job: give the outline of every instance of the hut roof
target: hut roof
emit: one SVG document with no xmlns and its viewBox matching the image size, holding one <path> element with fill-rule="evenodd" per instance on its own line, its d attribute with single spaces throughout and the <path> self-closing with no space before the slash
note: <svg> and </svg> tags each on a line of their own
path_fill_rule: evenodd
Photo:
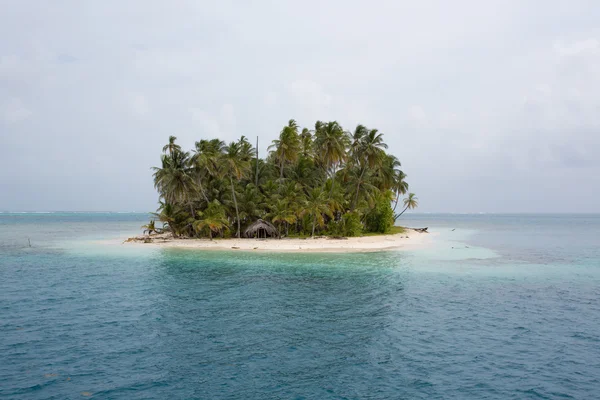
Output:
<svg viewBox="0 0 600 400">
<path fill-rule="evenodd" d="M 263 228 L 269 236 L 277 236 L 277 229 L 269 222 L 258 218 L 258 220 L 251 224 L 244 232 L 245 236 L 253 236 Z"/>
</svg>

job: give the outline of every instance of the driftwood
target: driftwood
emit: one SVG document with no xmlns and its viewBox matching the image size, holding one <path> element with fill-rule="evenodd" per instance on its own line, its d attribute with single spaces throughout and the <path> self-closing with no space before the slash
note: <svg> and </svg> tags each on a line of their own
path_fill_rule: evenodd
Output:
<svg viewBox="0 0 600 400">
<path fill-rule="evenodd" d="M 428 231 L 428 227 L 424 227 L 426 228 L 409 228 L 407 229 L 411 229 L 417 232 L 424 233 L 429 233 Z"/>
</svg>

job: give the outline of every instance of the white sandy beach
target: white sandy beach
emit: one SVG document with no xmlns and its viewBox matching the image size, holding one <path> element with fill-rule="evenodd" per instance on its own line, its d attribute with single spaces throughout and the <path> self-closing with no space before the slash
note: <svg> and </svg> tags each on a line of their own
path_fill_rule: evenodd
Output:
<svg viewBox="0 0 600 400">
<path fill-rule="evenodd" d="M 124 242 L 124 245 L 147 246 L 156 246 L 166 248 L 183 248 L 209 250 L 267 251 L 272 252 L 367 252 L 387 250 L 407 250 L 424 247 L 430 242 L 435 233 L 425 233 L 417 232 L 408 228 L 404 233 L 388 235 L 356 237 L 341 239 L 335 239 L 323 237 L 300 239 L 296 238 L 270 239 L 216 239 L 212 240 L 206 239 L 164 239 L 159 235 L 151 236 L 152 241 L 148 243 L 141 240 Z"/>
</svg>

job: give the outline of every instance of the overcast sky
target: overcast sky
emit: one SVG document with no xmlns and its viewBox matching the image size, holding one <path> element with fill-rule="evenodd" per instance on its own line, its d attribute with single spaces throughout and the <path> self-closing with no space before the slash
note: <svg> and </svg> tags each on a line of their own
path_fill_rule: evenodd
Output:
<svg viewBox="0 0 600 400">
<path fill-rule="evenodd" d="M 216 137 L 229 141 L 244 135 L 253 139 L 259 135 L 263 150 L 291 117 L 312 129 L 316 120 L 337 120 L 350 131 L 359 123 L 383 132 L 392 152 L 400 158 L 412 190 L 418 195 L 422 212 L 600 212 L 600 3 L 596 1 L 478 1 L 218 1 L 59 1 L 0 0 L 0 210 L 153 211 L 157 201 L 149 168 L 159 164 L 159 154 L 169 135 L 177 135 L 183 148 L 191 148 L 197 139 Z"/>
</svg>

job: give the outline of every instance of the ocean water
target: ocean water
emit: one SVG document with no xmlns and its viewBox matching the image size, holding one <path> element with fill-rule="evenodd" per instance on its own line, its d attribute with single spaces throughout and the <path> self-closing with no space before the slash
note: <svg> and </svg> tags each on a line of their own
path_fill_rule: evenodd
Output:
<svg viewBox="0 0 600 400">
<path fill-rule="evenodd" d="M 435 235 L 429 248 L 361 254 L 277 254 L 160 249 L 104 241 L 137 233 L 148 216 L 141 214 L 80 213 L 0 214 L 0 399 L 162 399 L 166 398 L 317 399 L 594 399 L 600 397 L 600 215 L 404 215 L 403 226 L 428 227 Z"/>
</svg>

